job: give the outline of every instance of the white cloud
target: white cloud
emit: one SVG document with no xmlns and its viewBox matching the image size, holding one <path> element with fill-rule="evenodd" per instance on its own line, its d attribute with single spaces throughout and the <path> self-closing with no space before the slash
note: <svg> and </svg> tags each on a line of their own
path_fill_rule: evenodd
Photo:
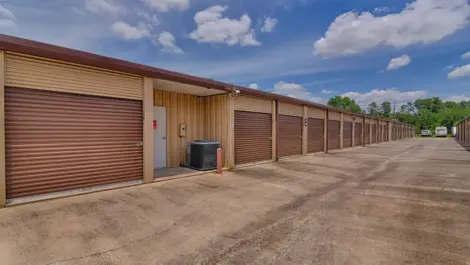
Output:
<svg viewBox="0 0 470 265">
<path fill-rule="evenodd" d="M 386 69 L 388 70 L 392 70 L 397 69 L 403 67 L 407 65 L 411 62 L 411 58 L 407 55 L 402 55 L 402 56 L 395 58 L 391 59 Z"/>
<path fill-rule="evenodd" d="M 390 8 L 385 6 L 383 7 L 378 7 L 374 9 L 374 12 L 379 13 L 385 13 L 390 11 Z"/>
<path fill-rule="evenodd" d="M 388 101 L 392 103 L 392 108 L 394 103 L 396 104 L 396 109 L 399 110 L 400 106 L 409 102 L 426 96 L 427 91 L 422 90 L 402 92 L 397 89 L 394 88 L 390 89 L 381 89 L 373 90 L 369 92 L 365 93 L 353 92 L 349 92 L 342 95 L 343 97 L 346 96 L 356 101 L 360 106 L 364 108 L 372 102 L 377 102 L 375 103 L 380 104 L 385 101 Z"/>
<path fill-rule="evenodd" d="M 310 92 L 305 88 L 298 84 L 292 83 L 287 83 L 285 82 L 281 81 L 274 85 L 274 89 L 272 92 L 277 94 L 286 96 L 303 100 L 311 101 L 319 103 L 323 103 L 326 101 L 320 97 L 316 97 Z"/>
<path fill-rule="evenodd" d="M 267 17 L 265 20 L 263 25 L 261 29 L 262 32 L 272 32 L 277 24 L 278 22 L 279 21 L 275 18 Z"/>
<path fill-rule="evenodd" d="M 321 92 L 324 94 L 331 94 L 334 92 L 331 90 L 322 89 Z"/>
<path fill-rule="evenodd" d="M 16 17 L 11 11 L 4 7 L 0 3 L 0 17 L 4 19 L 16 20 L 14 19 L 16 19 Z"/>
<path fill-rule="evenodd" d="M 259 89 L 259 88 L 258 84 L 254 83 L 253 83 L 248 86 L 248 87 L 252 89 Z"/>
<path fill-rule="evenodd" d="M 254 31 L 251 27 L 252 20 L 247 14 L 242 15 L 240 19 L 230 19 L 222 16 L 222 13 L 226 11 L 228 7 L 217 5 L 209 8 L 203 11 L 198 12 L 193 18 L 197 25 L 197 29 L 190 33 L 190 38 L 203 43 L 225 43 L 230 46 L 238 44 L 242 46 L 256 46 L 261 44 L 255 39 Z"/>
<path fill-rule="evenodd" d="M 89 11 L 93 13 L 100 14 L 104 14 L 108 13 L 109 14 L 116 15 L 120 13 L 124 13 L 125 9 L 116 2 L 112 0 L 85 0 L 85 8 Z"/>
<path fill-rule="evenodd" d="M 453 101 L 459 103 L 457 102 L 466 101 L 470 101 L 470 97 L 463 95 L 458 95 L 456 96 L 452 96 L 444 100 L 445 101 Z"/>
<path fill-rule="evenodd" d="M 445 67 L 441 70 L 446 71 L 447 71 L 451 70 L 455 68 L 455 65 L 451 64 L 453 65 L 449 65 Z"/>
<path fill-rule="evenodd" d="M 167 52 L 179 54 L 183 54 L 184 53 L 182 49 L 176 45 L 175 37 L 169 32 L 165 31 L 161 33 L 160 34 L 158 38 L 158 43 L 163 46 L 162 50 Z"/>
<path fill-rule="evenodd" d="M 189 8 L 190 4 L 190 0 L 142 0 L 149 8 L 159 10 L 157 11 L 163 12 L 167 12 L 171 9 L 183 10 Z"/>
<path fill-rule="evenodd" d="M 139 16 L 147 22 L 149 27 L 152 28 L 159 25 L 160 23 L 160 21 L 156 14 L 153 14 L 153 15 L 145 11 L 138 11 L 137 14 Z"/>
<path fill-rule="evenodd" d="M 448 74 L 448 78 L 451 79 L 453 79 L 463 77 L 470 76 L 470 64 L 468 65 L 467 65 L 455 68 L 453 71 Z"/>
<path fill-rule="evenodd" d="M 470 59 L 470 52 L 467 52 L 465 53 L 460 57 L 463 59 Z"/>
<path fill-rule="evenodd" d="M 134 39 L 140 39 L 144 37 L 148 37 L 150 36 L 150 32 L 146 25 L 144 24 L 140 24 L 136 27 L 132 26 L 125 22 L 119 21 L 112 24 L 111 29 L 114 32 L 120 35 L 125 39 L 131 40 Z"/>
<path fill-rule="evenodd" d="M 420 43 L 425 44 L 436 42 L 454 33 L 467 25 L 470 14 L 470 6 L 467 0 L 416 0 L 405 7 L 400 13 L 394 14 L 388 14 L 384 16 L 376 16 L 369 12 L 358 13 L 351 11 L 338 16 L 332 23 L 323 37 L 314 44 L 315 54 L 327 57 L 332 56 L 356 54 L 369 49 L 382 45 L 394 46 L 398 48 Z"/>
<path fill-rule="evenodd" d="M 16 17 L 11 11 L 4 7 L 0 3 L 0 29 L 13 29 L 17 27 L 15 22 L 16 18 Z"/>
</svg>

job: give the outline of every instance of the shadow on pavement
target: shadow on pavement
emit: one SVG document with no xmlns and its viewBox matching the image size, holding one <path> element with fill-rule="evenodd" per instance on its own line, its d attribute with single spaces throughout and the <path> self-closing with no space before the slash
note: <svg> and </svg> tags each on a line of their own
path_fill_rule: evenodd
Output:
<svg viewBox="0 0 470 265">
<path fill-rule="evenodd" d="M 455 140 L 455 141 L 468 151 L 470 152 L 470 143 L 467 143 L 461 142 L 457 140 Z"/>
</svg>

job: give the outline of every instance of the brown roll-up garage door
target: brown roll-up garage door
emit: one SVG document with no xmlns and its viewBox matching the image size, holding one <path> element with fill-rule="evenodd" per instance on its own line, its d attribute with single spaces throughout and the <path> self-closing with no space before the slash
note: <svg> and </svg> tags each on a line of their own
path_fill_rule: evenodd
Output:
<svg viewBox="0 0 470 265">
<path fill-rule="evenodd" d="M 355 126 L 355 133 L 354 131 L 355 137 L 355 146 L 361 146 L 362 144 L 362 136 L 361 138 L 362 132 L 362 123 L 356 123 Z"/>
<path fill-rule="evenodd" d="M 310 118 L 308 120 L 308 136 L 307 145 L 308 153 L 312 153 L 325 151 L 324 150 L 324 120 L 322 119 Z"/>
<path fill-rule="evenodd" d="M 346 148 L 352 147 L 352 136 L 353 138 L 352 131 L 352 122 L 345 121 L 343 124 L 343 147 Z"/>
<path fill-rule="evenodd" d="M 339 148 L 340 128 L 340 123 L 339 121 L 335 121 L 329 120 L 328 123 L 328 150 L 340 149 Z"/>
<path fill-rule="evenodd" d="M 370 124 L 365 124 L 364 131 L 364 144 L 370 144 Z"/>
<path fill-rule="evenodd" d="M 102 97 L 78 95 L 66 93 L 7 87 L 5 95 L 6 166 L 7 198 L 14 198 L 106 184 L 141 179 L 143 175 L 142 148 L 139 144 L 142 140 L 142 102 L 137 100 L 115 99 Z"/>
<path fill-rule="evenodd" d="M 301 155 L 302 149 L 302 137 L 301 139 L 302 131 L 302 118 L 293 116 L 285 115 L 279 115 L 279 140 L 278 144 L 279 152 L 279 156 L 281 157 L 297 155 Z"/>
<path fill-rule="evenodd" d="M 235 164 L 241 164 L 261 161 L 272 160 L 272 140 L 271 136 L 272 132 L 272 115 L 268 113 L 264 113 L 240 111 L 235 111 Z"/>
<path fill-rule="evenodd" d="M 372 143 L 377 143 L 377 126 L 376 124 L 372 124 Z"/>
</svg>

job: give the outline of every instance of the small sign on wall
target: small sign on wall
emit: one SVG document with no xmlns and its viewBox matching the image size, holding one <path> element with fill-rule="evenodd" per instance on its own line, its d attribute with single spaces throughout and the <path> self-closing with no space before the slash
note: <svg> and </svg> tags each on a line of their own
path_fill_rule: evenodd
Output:
<svg viewBox="0 0 470 265">
<path fill-rule="evenodd" d="M 155 120 L 153 120 L 153 129 L 156 130 L 157 128 L 157 121 Z"/>
</svg>

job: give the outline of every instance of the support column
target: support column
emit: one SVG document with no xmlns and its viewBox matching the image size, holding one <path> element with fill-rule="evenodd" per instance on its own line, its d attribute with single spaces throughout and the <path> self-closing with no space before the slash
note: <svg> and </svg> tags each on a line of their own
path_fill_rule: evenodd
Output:
<svg viewBox="0 0 470 265">
<path fill-rule="evenodd" d="M 279 161 L 279 148 L 277 147 L 277 143 L 279 143 L 279 136 L 280 138 L 279 129 L 279 114 L 280 104 L 279 100 L 276 100 L 275 104 L 276 104 L 275 110 L 276 128 L 276 147 L 275 151 L 276 157 L 276 161 Z"/>
<path fill-rule="evenodd" d="M 307 155 L 308 134 L 308 108 L 307 106 L 303 106 L 303 121 L 302 140 L 302 155 Z"/>
<path fill-rule="evenodd" d="M 272 144 L 272 161 L 276 161 L 277 157 L 277 133 L 277 113 L 276 102 L 274 99 L 272 102 L 272 138 L 271 136 Z"/>
<path fill-rule="evenodd" d="M 327 153 L 328 153 L 328 126 L 329 114 L 329 110 L 326 109 L 325 112 L 324 117 L 324 152 Z"/>
<path fill-rule="evenodd" d="M 0 51 L 0 166 L 1 170 L 0 177 L 0 208 L 5 207 L 6 203 L 6 180 L 5 157 L 5 55 L 4 51 Z"/>
<path fill-rule="evenodd" d="M 376 144 L 380 143 L 379 142 L 379 138 L 380 128 L 379 130 L 380 124 L 380 120 L 376 120 L 376 134 L 375 136 L 376 140 Z"/>
<path fill-rule="evenodd" d="M 365 117 L 362 117 L 362 127 L 361 134 L 362 144 L 360 145 L 365 146 L 365 133 L 364 135 L 365 127 Z"/>
<path fill-rule="evenodd" d="M 368 134 L 369 140 L 369 145 L 373 144 L 372 143 L 372 130 L 373 132 L 372 128 L 372 124 L 373 120 L 371 119 L 369 119 L 369 136 Z"/>
<path fill-rule="evenodd" d="M 355 147 L 355 129 L 356 131 L 355 124 L 356 118 L 357 117 L 353 116 L 352 123 L 352 147 Z"/>
<path fill-rule="evenodd" d="M 343 149 L 344 131 L 344 122 L 343 113 L 340 113 L 340 147 L 338 148 Z"/>
<path fill-rule="evenodd" d="M 154 121 L 153 112 L 154 99 L 153 86 L 153 79 L 148 77 L 144 77 L 143 80 L 143 145 L 143 177 L 144 183 L 150 183 L 154 181 L 154 176 L 153 172 L 154 168 L 153 161 L 154 163 L 154 147 L 153 124 L 153 119 Z"/>
<path fill-rule="evenodd" d="M 227 108 L 228 106 L 228 129 L 227 127 L 228 133 L 228 144 L 226 152 L 227 156 L 228 168 L 234 168 L 235 166 L 235 138 L 234 131 L 235 127 L 234 123 L 235 115 L 235 104 L 234 99 L 231 94 L 229 94 Z"/>
</svg>

